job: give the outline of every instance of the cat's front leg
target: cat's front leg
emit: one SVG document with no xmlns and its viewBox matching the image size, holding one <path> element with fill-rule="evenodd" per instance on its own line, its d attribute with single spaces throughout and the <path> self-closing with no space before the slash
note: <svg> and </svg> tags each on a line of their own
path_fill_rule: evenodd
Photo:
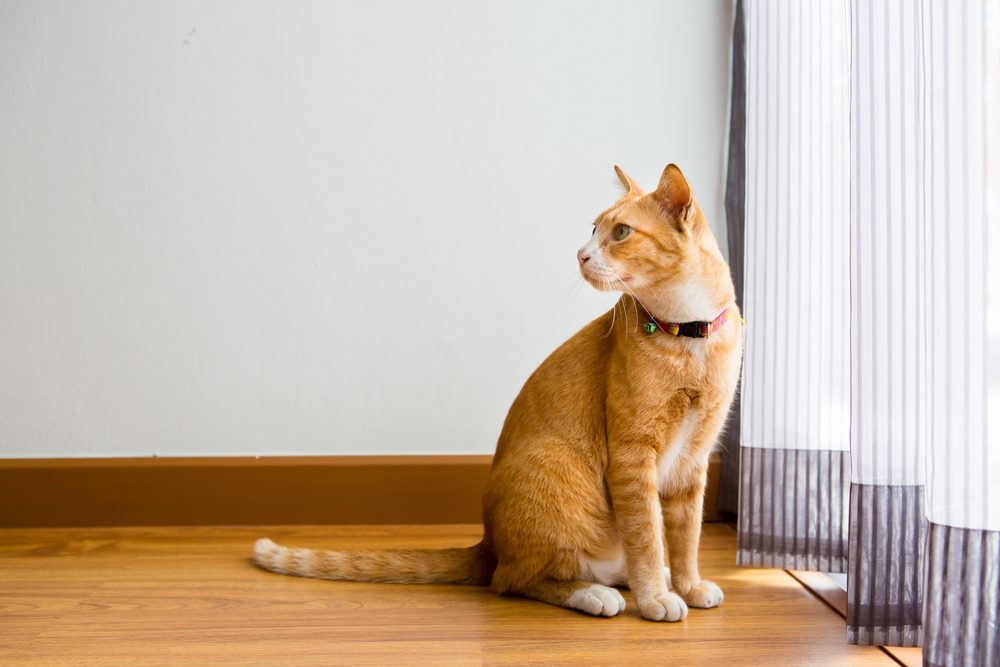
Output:
<svg viewBox="0 0 1000 667">
<path fill-rule="evenodd" d="M 608 483 L 618 528 L 623 540 L 629 585 L 641 614 L 646 619 L 658 621 L 679 621 L 687 616 L 688 609 L 681 597 L 668 589 L 663 567 L 665 555 L 660 502 L 656 481 L 656 450 L 640 445 L 632 447 L 626 446 L 609 447 Z"/>
<path fill-rule="evenodd" d="M 662 510 L 669 556 L 671 575 L 671 586 L 685 601 L 690 606 L 700 608 L 717 607 L 723 600 L 723 593 L 715 583 L 700 578 L 698 566 L 698 554 L 702 522 L 704 493 L 708 467 L 698 468 L 690 480 L 664 495 Z"/>
</svg>

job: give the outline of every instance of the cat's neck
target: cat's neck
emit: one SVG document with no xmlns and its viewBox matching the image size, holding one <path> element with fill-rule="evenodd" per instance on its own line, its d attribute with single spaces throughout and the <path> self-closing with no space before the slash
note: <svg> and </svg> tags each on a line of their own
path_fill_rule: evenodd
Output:
<svg viewBox="0 0 1000 667">
<path fill-rule="evenodd" d="M 679 323 L 700 321 L 705 322 L 714 320 L 725 309 L 735 303 L 735 290 L 727 266 L 720 259 L 717 263 L 713 258 L 701 266 L 699 271 L 691 272 L 685 279 L 672 281 L 657 288 L 643 291 L 638 296 L 639 305 L 647 314 L 662 322 L 674 322 Z"/>
<path fill-rule="evenodd" d="M 679 323 L 701 321 L 712 321 L 726 308 L 734 302 L 734 295 L 723 290 L 711 290 L 698 281 L 692 280 L 677 285 L 667 290 L 645 296 L 638 304 L 647 314 L 662 322 L 674 322 Z"/>
<path fill-rule="evenodd" d="M 699 241 L 700 249 L 691 262 L 685 264 L 677 277 L 660 285 L 637 294 L 647 314 L 662 322 L 711 322 L 725 309 L 735 303 L 735 291 L 730 272 L 711 230 L 705 225 L 701 231 Z"/>
</svg>

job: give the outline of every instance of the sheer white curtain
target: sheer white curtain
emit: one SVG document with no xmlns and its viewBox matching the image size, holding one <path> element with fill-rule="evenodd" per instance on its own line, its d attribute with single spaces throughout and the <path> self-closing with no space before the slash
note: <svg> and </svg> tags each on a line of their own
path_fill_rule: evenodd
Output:
<svg viewBox="0 0 1000 667">
<path fill-rule="evenodd" d="M 1000 664 L 1000 275 L 998 196 L 1000 189 L 1000 2 L 990 0 L 807 1 L 754 0 L 746 2 L 747 37 L 745 315 L 750 326 L 743 382 L 739 563 L 834 570 L 843 565 L 848 575 L 848 639 L 857 643 L 925 646 L 925 664 Z M 850 482 L 847 560 L 824 557 L 835 552 L 830 509 Z M 829 461 L 849 447 L 849 475 L 816 462 L 812 452 L 826 452 Z"/>
<path fill-rule="evenodd" d="M 923 294 L 930 326 L 926 349 L 928 408 L 924 416 L 929 438 L 927 466 L 927 508 L 928 528 L 924 628 L 925 664 L 1000 664 L 1000 408 L 1000 313 L 1000 277 L 997 272 L 1000 213 L 997 204 L 1000 193 L 1000 47 L 1000 4 L 995 0 L 962 0 L 948 3 L 921 2 L 923 111 L 922 145 L 924 261 Z"/>
<path fill-rule="evenodd" d="M 741 468 L 738 560 L 740 564 L 844 572 L 846 562 L 849 419 L 849 227 L 849 16 L 846 2 L 749 2 L 746 6 L 746 194 L 744 314 L 748 323 L 741 404 Z"/>
<path fill-rule="evenodd" d="M 999 352 L 990 328 L 998 283 L 990 280 L 991 220 L 989 198 L 996 196 L 995 174 L 1000 160 L 986 149 L 1000 122 L 987 90 L 998 61 L 988 45 L 996 36 L 996 2 L 965 0 L 946 3 L 855 1 L 852 8 L 852 208 L 851 217 L 852 473 L 849 586 L 849 639 L 858 643 L 917 645 L 923 640 L 928 664 L 997 664 L 1000 660 L 1000 584 L 997 580 L 1000 511 L 997 412 L 989 410 L 990 384 L 999 381 L 989 358 Z"/>
<path fill-rule="evenodd" d="M 913 2 L 889 3 L 878 0 L 860 0 L 852 3 L 851 48 L 851 210 L 850 214 L 851 350 L 851 467 L 850 566 L 848 572 L 848 636 L 851 643 L 912 646 L 920 645 L 923 573 L 925 452 L 930 435 L 925 417 L 929 408 L 928 355 L 930 311 L 925 298 L 926 254 L 922 136 L 924 88 L 920 79 L 923 56 L 920 8 Z"/>
</svg>

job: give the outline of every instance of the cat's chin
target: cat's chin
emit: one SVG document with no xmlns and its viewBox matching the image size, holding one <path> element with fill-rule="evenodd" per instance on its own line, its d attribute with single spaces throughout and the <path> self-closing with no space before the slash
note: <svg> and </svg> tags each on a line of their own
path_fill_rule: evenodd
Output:
<svg viewBox="0 0 1000 667">
<path fill-rule="evenodd" d="M 623 291 L 620 281 L 612 280 L 606 282 L 602 282 L 598 280 L 587 279 L 587 281 L 595 290 L 603 292 L 619 292 Z"/>
<path fill-rule="evenodd" d="M 599 291 L 606 292 L 620 292 L 624 291 L 628 283 L 616 277 L 595 277 L 581 272 L 582 277 L 594 288 Z"/>
</svg>

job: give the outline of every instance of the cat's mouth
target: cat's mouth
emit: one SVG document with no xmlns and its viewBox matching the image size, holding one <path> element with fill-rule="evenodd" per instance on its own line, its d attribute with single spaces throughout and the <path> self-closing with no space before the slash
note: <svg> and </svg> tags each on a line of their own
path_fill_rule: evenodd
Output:
<svg viewBox="0 0 1000 667">
<path fill-rule="evenodd" d="M 610 269 L 604 270 L 594 270 L 584 265 L 581 269 L 581 275 L 591 286 L 600 291 L 621 291 L 632 280 L 632 276 L 627 274 L 619 274 Z"/>
</svg>

